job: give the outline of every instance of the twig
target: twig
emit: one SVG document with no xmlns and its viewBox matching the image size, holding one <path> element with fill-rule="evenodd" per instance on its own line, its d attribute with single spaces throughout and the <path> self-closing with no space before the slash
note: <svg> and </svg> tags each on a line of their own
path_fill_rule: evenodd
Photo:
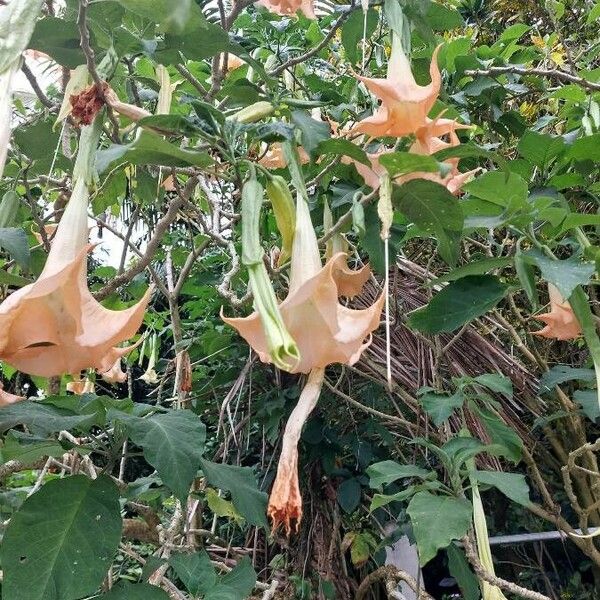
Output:
<svg viewBox="0 0 600 600">
<path fill-rule="evenodd" d="M 55 104 L 49 99 L 40 87 L 38 83 L 36 78 L 33 73 L 30 69 L 24 60 L 21 69 L 41 103 L 48 108 L 52 109 L 55 108 Z"/>
<path fill-rule="evenodd" d="M 177 217 L 179 210 L 185 201 L 183 197 L 177 196 L 170 204 L 165 214 L 157 223 L 152 237 L 148 243 L 143 257 L 134 265 L 121 274 L 116 277 L 94 295 L 97 300 L 101 300 L 107 297 L 120 286 L 131 281 L 133 277 L 143 271 L 151 262 L 161 242 L 162 238 L 172 223 Z M 184 197 L 189 199 L 198 182 L 197 177 L 192 177 L 187 182 L 183 192 Z"/>
<path fill-rule="evenodd" d="M 465 75 L 474 76 L 483 76 L 509 74 L 514 74 L 524 76 L 528 76 L 533 75 L 555 80 L 562 82 L 573 83 L 594 91 L 600 91 L 600 84 L 591 82 L 583 78 L 555 69 L 527 68 L 512 66 L 500 66 L 490 67 L 486 69 L 465 70 Z"/>
<path fill-rule="evenodd" d="M 320 43 L 313 47 L 307 52 L 295 58 L 289 60 L 274 69 L 267 74 L 273 78 L 279 75 L 287 69 L 296 65 L 304 62 L 321 51 L 336 34 L 337 30 L 341 27 L 355 9 L 360 7 L 360 4 L 356 7 L 351 7 L 344 11 L 333 24 L 330 30 Z"/>
<path fill-rule="evenodd" d="M 491 574 L 485 569 L 478 556 L 474 546 L 469 536 L 464 536 L 462 540 L 465 553 L 475 572 L 480 579 L 492 585 L 504 590 L 520 596 L 529 600 L 551 600 L 548 596 L 522 587 L 514 583 Z"/>
<path fill-rule="evenodd" d="M 434 600 L 419 584 L 411 575 L 400 569 L 392 565 L 385 565 L 370 573 L 361 583 L 355 595 L 355 600 L 363 600 L 366 596 L 372 586 L 380 582 L 385 582 L 387 587 L 397 587 L 398 581 L 404 581 L 412 590 L 418 594 L 418 600 Z"/>
</svg>

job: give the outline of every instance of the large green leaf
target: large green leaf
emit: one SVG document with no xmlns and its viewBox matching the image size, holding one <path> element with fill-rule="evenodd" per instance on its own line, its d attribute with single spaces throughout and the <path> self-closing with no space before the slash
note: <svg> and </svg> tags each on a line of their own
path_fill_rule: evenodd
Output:
<svg viewBox="0 0 600 600">
<path fill-rule="evenodd" d="M 398 175 L 412 173 L 417 171 L 434 173 L 438 172 L 441 165 L 433 157 L 426 155 L 422 155 L 406 152 L 391 152 L 382 155 L 379 160 L 381 164 L 385 167 L 391 177 L 394 177 Z"/>
<path fill-rule="evenodd" d="M 519 154 L 528 160 L 534 165 L 543 169 L 547 168 L 550 162 L 562 153 L 565 144 L 563 138 L 559 136 L 552 136 L 548 134 L 539 133 L 531 130 L 527 130 L 519 142 L 518 147 Z"/>
<path fill-rule="evenodd" d="M 432 334 L 452 331 L 456 329 L 491 310 L 506 294 L 511 287 L 500 281 L 497 277 L 489 275 L 469 275 L 451 283 L 432 298 L 428 305 L 411 313 L 408 322 L 411 327 L 422 332 Z"/>
<path fill-rule="evenodd" d="M 570 381 L 595 381 L 595 371 L 592 369 L 572 367 L 568 365 L 560 364 L 554 366 L 548 371 L 542 374 L 540 381 L 540 393 L 546 393 L 552 391 L 555 386 Z"/>
<path fill-rule="evenodd" d="M 103 172 L 113 161 L 122 160 L 135 165 L 144 165 L 148 164 L 155 165 L 184 167 L 195 166 L 203 168 L 209 166 L 213 162 L 208 153 L 182 149 L 174 144 L 167 141 L 161 136 L 151 131 L 144 131 L 131 144 L 121 145 L 115 144 L 104 150 L 99 151 L 97 155 L 97 167 L 99 172 Z"/>
<path fill-rule="evenodd" d="M 29 44 L 30 48 L 46 53 L 62 66 L 73 69 L 79 65 L 84 64 L 86 60 L 80 45 L 80 35 L 75 21 L 69 21 L 56 17 L 48 16 L 38 21 L 35 28 Z"/>
<path fill-rule="evenodd" d="M 145 418 L 135 417 L 123 414 L 116 417 L 125 423 L 132 441 L 142 448 L 146 459 L 157 471 L 163 481 L 180 500 L 187 497 L 191 484 L 198 471 L 206 437 L 206 428 L 197 415 L 189 410 L 172 410 L 163 414 L 158 414 Z"/>
<path fill-rule="evenodd" d="M 353 11 L 343 26 L 341 32 L 341 41 L 347 57 L 352 63 L 356 64 L 362 55 L 361 48 L 365 28 L 364 15 L 363 11 Z M 366 37 L 367 41 L 376 29 L 378 21 L 378 14 L 373 8 L 369 8 L 366 18 Z"/>
<path fill-rule="evenodd" d="M 118 547 L 121 536 L 122 524 L 117 486 L 107 477 L 102 476 L 94 481 L 82 475 L 50 481 L 25 501 L 18 511 L 11 519 L 0 547 L 0 555 L 4 576 L 1 596 L 5 600 L 75 600 L 94 593 L 104 578 Z"/>
<path fill-rule="evenodd" d="M 459 539 L 466 534 L 471 524 L 472 514 L 472 504 L 464 498 L 457 498 L 449 496 L 438 496 L 426 491 L 421 491 L 414 495 L 407 508 L 419 552 L 420 564 L 424 565 L 434 558 L 438 550 L 446 547 L 454 540 Z"/>
<path fill-rule="evenodd" d="M 520 176 L 512 172 L 508 174 L 500 171 L 492 171 L 478 177 L 463 186 L 463 189 L 476 197 L 510 210 L 514 210 L 527 207 L 528 187 L 527 182 Z"/>
<path fill-rule="evenodd" d="M 408 182 L 395 190 L 393 198 L 398 209 L 413 223 L 420 229 L 435 236 L 438 242 L 438 250 L 443 259 L 452 265 L 457 261 L 458 247 L 458 241 L 463 225 L 463 214 L 457 199 L 443 186 L 430 181 L 417 179 Z"/>
<path fill-rule="evenodd" d="M 0 431 L 5 431 L 17 425 L 26 425 L 33 433 L 45 435 L 63 430 L 67 430 L 81 426 L 85 428 L 94 421 L 94 416 L 75 414 L 71 411 L 61 409 L 54 406 L 47 405 L 32 400 L 0 408 Z"/>
<path fill-rule="evenodd" d="M 526 507 L 531 504 L 529 497 L 529 488 L 523 474 L 494 471 L 487 471 L 473 470 L 471 476 L 481 483 L 495 487 L 503 494 L 510 499 Z"/>
<path fill-rule="evenodd" d="M 145 583 L 132 584 L 125 581 L 121 581 L 116 584 L 109 593 L 96 597 L 100 600 L 169 600 L 169 595 L 163 590 L 156 586 Z"/>
<path fill-rule="evenodd" d="M 539 251 L 533 250 L 523 254 L 523 258 L 539 268 L 545 280 L 555 285 L 565 300 L 569 298 L 577 286 L 587 284 L 596 270 L 594 262 L 581 262 L 576 258 L 572 258 L 564 260 L 555 260 L 544 255 Z"/>
<path fill-rule="evenodd" d="M 204 596 L 204 600 L 241 600 L 249 597 L 256 583 L 257 578 L 249 557 L 244 557 L 236 566 L 236 567 L 222 577 L 216 587 Z"/>
<path fill-rule="evenodd" d="M 575 141 L 569 150 L 567 154 L 568 157 L 576 160 L 590 160 L 596 162 L 600 162 L 600 133 L 589 136 L 580 138 Z"/>
<path fill-rule="evenodd" d="M 380 486 L 389 484 L 399 479 L 415 477 L 422 478 L 431 478 L 432 472 L 424 469 L 415 465 L 403 465 L 391 460 L 385 460 L 369 466 L 366 472 L 370 479 L 369 484 L 371 488 L 379 488 Z"/>
<path fill-rule="evenodd" d="M 0 73 L 7 71 L 20 58 L 21 54 L 27 47 L 32 33 L 42 4 L 42 0 L 24 0 L 17 2 L 5 3 L 0 13 L 0 38 L 2 42 L 0 50 Z"/>
<path fill-rule="evenodd" d="M 164 31 L 171 32 L 180 32 L 185 29 L 190 17 L 190 11 L 193 5 L 191 0 L 178 0 L 176 3 L 171 0 L 153 0 L 151 3 L 146 0 L 117 0 L 121 6 L 128 10 L 153 22 L 159 24 Z"/>
<path fill-rule="evenodd" d="M 184 554 L 180 553 L 174 554 L 169 558 L 169 563 L 190 594 L 194 596 L 205 594 L 215 586 L 217 582 L 217 577 L 215 569 L 211 562 L 210 558 L 204 549 L 192 554 Z"/>
<path fill-rule="evenodd" d="M 502 268 L 511 265 L 513 261 L 513 257 L 501 257 L 497 258 L 488 258 L 479 260 L 475 260 L 452 270 L 448 273 L 437 278 L 434 282 L 436 284 L 453 281 L 469 275 L 478 275 L 487 273 L 489 271 Z"/>
<path fill-rule="evenodd" d="M 317 154 L 326 154 L 328 153 L 337 155 L 348 156 L 366 165 L 371 165 L 364 150 L 357 145 L 343 138 L 329 138 L 319 142 L 317 149 Z"/>
<path fill-rule="evenodd" d="M 253 471 L 247 467 L 240 467 L 223 464 L 214 463 L 205 459 L 201 459 L 201 468 L 209 483 L 214 486 L 230 492 L 234 506 L 243 517 L 252 525 L 267 527 L 266 515 L 267 495 L 258 489 Z"/>
<path fill-rule="evenodd" d="M 425 411 L 433 421 L 434 425 L 439 426 L 446 421 L 455 410 L 463 405 L 464 401 L 464 394 L 459 391 L 451 395 L 431 393 L 427 393 L 419 398 L 419 402 Z"/>
</svg>

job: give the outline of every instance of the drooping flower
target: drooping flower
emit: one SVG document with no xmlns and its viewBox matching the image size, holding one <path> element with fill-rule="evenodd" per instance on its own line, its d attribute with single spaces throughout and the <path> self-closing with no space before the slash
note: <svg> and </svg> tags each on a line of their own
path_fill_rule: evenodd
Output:
<svg viewBox="0 0 600 600">
<path fill-rule="evenodd" d="M 539 331 L 533 332 L 533 334 L 543 337 L 560 340 L 568 340 L 575 339 L 582 334 L 582 330 L 571 306 L 562 296 L 557 288 L 549 282 L 548 287 L 550 302 L 550 312 L 534 316 L 534 318 L 545 323 L 545 327 Z"/>
<path fill-rule="evenodd" d="M 364 119 L 355 125 L 353 132 L 366 134 L 372 137 L 380 137 L 385 136 L 400 137 L 414 133 L 426 124 L 426 119 L 439 94 L 441 83 L 441 77 L 437 62 L 437 57 L 440 46 L 436 48 L 433 54 L 430 69 L 431 82 L 425 86 L 417 85 L 411 70 L 410 63 L 403 50 L 400 40 L 395 36 L 386 78 L 370 78 L 357 75 L 357 79 L 365 84 L 367 88 L 381 100 L 381 104 L 373 115 Z"/>
<path fill-rule="evenodd" d="M 102 379 L 108 383 L 116 384 L 117 383 L 125 383 L 127 380 L 127 374 L 122 370 L 121 365 L 121 357 L 119 357 L 111 367 L 111 368 L 101 374 Z"/>
<path fill-rule="evenodd" d="M 90 378 L 86 376 L 85 379 L 78 378 L 74 378 L 73 381 L 68 382 L 66 386 L 66 390 L 76 395 L 89 394 L 95 393 L 95 384 Z"/>
<path fill-rule="evenodd" d="M 87 286 L 87 253 L 93 248 L 88 243 L 88 229 L 87 216 L 89 195 L 88 183 L 92 178 L 92 163 L 100 128 L 97 123 L 82 130 L 79 151 L 73 177 L 74 184 L 72 193 L 54 238 L 44 269 L 37 280 L 10 295 L 0 306 L 0 358 L 25 373 L 46 377 L 67 373 L 77 377 L 82 370 L 95 367 L 100 374 L 110 370 L 118 358 L 126 354 L 131 348 L 118 348 L 118 344 L 132 337 L 141 324 L 150 295 L 150 288 L 140 302 L 125 310 L 115 311 L 107 309 L 94 299 Z"/>
<path fill-rule="evenodd" d="M 339 296 L 352 297 L 360 292 L 370 273 L 368 266 L 356 272 L 348 269 L 344 252 L 336 254 L 322 266 L 317 240 L 306 201 L 299 196 L 296 203 L 296 225 L 292 253 L 288 296 L 278 307 L 285 326 L 296 343 L 300 353 L 299 361 L 285 369 L 292 373 L 309 373 L 308 381 L 286 426 L 277 473 L 267 508 L 275 529 L 282 524 L 289 534 L 294 523 L 297 529 L 302 516 L 302 503 L 298 478 L 298 442 L 303 425 L 316 404 L 324 378 L 324 368 L 331 363 L 354 364 L 370 342 L 370 335 L 379 325 L 384 298 L 383 294 L 370 308 L 359 310 L 351 309 L 339 303 Z M 223 317 L 226 322 L 236 328 L 257 353 L 263 362 L 273 362 L 259 313 L 254 313 L 248 317 L 235 319 Z"/>
<path fill-rule="evenodd" d="M 347 268 L 345 253 L 337 253 L 322 267 L 315 233 L 306 202 L 300 197 L 297 202 L 296 229 L 291 262 L 289 293 L 279 307 L 285 325 L 298 347 L 301 356 L 297 363 L 286 370 L 291 373 L 308 373 L 315 368 L 321 368 L 333 363 L 355 364 L 370 341 L 370 333 L 378 327 L 384 298 L 380 297 L 371 307 L 360 310 L 349 308 L 339 303 L 338 299 L 341 295 L 350 298 L 358 294 L 369 277 L 370 271 L 367 266 L 356 272 Z M 262 362 L 272 362 L 259 314 L 255 313 L 245 318 L 224 318 L 225 322 L 236 328 L 257 353 Z"/>
<path fill-rule="evenodd" d="M 317 19 L 314 9 L 313 0 L 259 0 L 257 3 L 263 6 L 269 11 L 282 16 L 293 16 L 298 11 L 302 12 L 308 19 Z"/>
<path fill-rule="evenodd" d="M 460 142 L 455 130 L 468 128 L 469 126 L 460 124 L 454 120 L 439 117 L 435 119 L 426 118 L 426 124 L 415 132 L 415 140 L 408 151 L 413 154 L 430 155 L 443 149 L 458 146 Z M 415 179 L 426 179 L 444 186 L 453 194 L 459 194 L 464 183 L 470 179 L 479 169 L 461 173 L 458 169 L 459 158 L 449 158 L 443 162 L 447 167 L 447 173 L 418 171 L 398 176 L 393 181 L 399 185 Z M 374 189 L 378 189 L 381 176 L 385 174 L 386 170 L 380 162 L 381 157 L 392 151 L 382 148 L 374 153 L 366 153 L 370 163 L 369 166 L 348 157 L 343 157 L 342 162 L 353 165 L 364 180 L 365 184 Z M 441 139 L 446 135 L 448 140 Z"/>
<path fill-rule="evenodd" d="M 278 465 L 277 475 L 271 491 L 268 508 L 268 516 L 272 519 L 275 529 L 281 524 L 285 529 L 288 536 L 294 524 L 297 531 L 302 515 L 302 499 L 299 486 L 298 471 L 298 444 L 303 426 L 318 400 L 324 379 L 324 370 L 318 367 L 311 372 L 296 405 L 287 421 L 283 437 L 282 448 Z"/>
</svg>

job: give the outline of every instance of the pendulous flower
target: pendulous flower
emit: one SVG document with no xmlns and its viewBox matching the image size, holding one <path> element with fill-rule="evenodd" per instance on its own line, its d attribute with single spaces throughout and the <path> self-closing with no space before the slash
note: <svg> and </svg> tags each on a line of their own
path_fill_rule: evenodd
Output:
<svg viewBox="0 0 600 600">
<path fill-rule="evenodd" d="M 93 159 L 101 126 L 96 122 L 82 130 L 78 156 L 73 175 L 74 184 L 72 194 L 56 232 L 45 266 L 37 280 L 12 294 L 0 304 L 0 358 L 25 373 L 46 377 L 67 373 L 77 377 L 82 370 L 94 367 L 100 373 L 108 372 L 118 359 L 130 351 L 131 347 L 119 348 L 118 344 L 132 337 L 140 327 L 150 295 L 150 288 L 140 302 L 125 310 L 115 311 L 107 309 L 94 299 L 87 286 L 87 254 L 93 246 L 88 244 L 88 229 L 87 216 L 89 195 L 88 184 L 93 176 Z"/>
<path fill-rule="evenodd" d="M 366 134 L 372 137 L 392 136 L 399 137 L 415 133 L 418 129 L 426 125 L 426 119 L 439 94 L 442 78 L 436 61 L 440 46 L 436 48 L 433 54 L 430 69 L 431 82 L 425 86 L 417 85 L 411 70 L 410 63 L 403 50 L 400 40 L 395 36 L 386 78 L 370 78 L 356 75 L 357 79 L 365 84 L 367 88 L 381 100 L 381 104 L 373 115 L 362 120 L 354 126 L 353 132 Z"/>
<path fill-rule="evenodd" d="M 552 339 L 563 340 L 568 340 L 575 339 L 582 334 L 582 330 L 571 306 L 562 296 L 557 288 L 549 282 L 548 287 L 550 302 L 550 312 L 535 316 L 534 318 L 546 324 L 543 329 L 532 333 L 535 335 Z"/>
</svg>

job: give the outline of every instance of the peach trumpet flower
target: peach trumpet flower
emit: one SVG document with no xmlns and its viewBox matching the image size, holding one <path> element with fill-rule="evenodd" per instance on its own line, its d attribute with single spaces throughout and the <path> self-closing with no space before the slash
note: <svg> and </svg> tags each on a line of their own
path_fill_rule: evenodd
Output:
<svg viewBox="0 0 600 600">
<path fill-rule="evenodd" d="M 367 266 L 357 272 L 347 269 L 345 253 L 337 253 L 322 267 L 317 240 L 306 201 L 298 196 L 296 204 L 296 225 L 291 260 L 289 294 L 279 307 L 284 324 L 298 347 L 300 356 L 296 364 L 287 369 L 290 373 L 309 373 L 308 381 L 286 426 L 280 459 L 267 510 L 275 529 L 282 524 L 289 535 L 293 523 L 297 531 L 302 515 L 302 503 L 298 478 L 298 443 L 302 428 L 316 404 L 324 378 L 324 368 L 331 363 L 354 364 L 371 342 L 371 334 L 378 326 L 385 296 L 383 295 L 370 307 L 358 311 L 339 304 L 338 296 L 352 297 L 360 292 L 370 273 Z M 254 313 L 248 317 L 235 319 L 223 317 L 225 322 L 237 329 L 264 362 L 272 362 L 259 313 Z"/>
<path fill-rule="evenodd" d="M 109 371 L 117 360 L 132 349 L 115 347 L 120 343 L 132 337 L 141 325 L 151 290 L 136 304 L 126 310 L 116 311 L 107 309 L 94 299 L 87 286 L 87 254 L 93 246 L 88 244 L 88 185 L 93 169 L 90 165 L 96 148 L 100 127 L 97 123 L 82 130 L 79 152 L 73 178 L 74 184 L 73 191 L 53 240 L 45 266 L 37 280 L 12 294 L 0 304 L 0 358 L 26 374 L 49 377 L 67 373 L 77 377 L 82 370 L 94 367 L 100 374 Z"/>
<path fill-rule="evenodd" d="M 257 4 L 261 5 L 271 12 L 283 16 L 293 16 L 298 11 L 302 12 L 308 19 L 317 19 L 314 9 L 313 0 L 259 0 Z"/>
<path fill-rule="evenodd" d="M 282 143 L 277 142 L 272 144 L 262 158 L 258 162 L 264 167 L 270 169 L 279 169 L 287 167 L 287 161 L 285 157 Z M 298 147 L 298 153 L 301 164 L 305 164 L 311 161 L 307 152 L 302 147 Z"/>
<path fill-rule="evenodd" d="M 559 291 L 554 285 L 549 283 L 548 288 L 550 303 L 550 312 L 534 316 L 535 319 L 545 323 L 545 327 L 539 331 L 531 332 L 537 336 L 565 341 L 575 339 L 582 334 L 582 330 L 571 306 L 562 296 Z"/>
<path fill-rule="evenodd" d="M 387 78 L 372 78 L 356 75 L 357 79 L 365 84 L 367 88 L 381 100 L 381 104 L 373 115 L 362 120 L 354 126 L 353 132 L 366 134 L 372 137 L 380 137 L 385 136 L 400 137 L 414 133 L 426 124 L 426 119 L 439 94 L 441 85 L 441 77 L 437 62 L 437 57 L 440 47 L 436 48 L 433 54 L 430 69 L 431 82 L 424 87 L 417 84 L 412 73 L 409 61 L 402 48 L 401 41 L 394 35 L 392 52 L 388 65 Z"/>
<path fill-rule="evenodd" d="M 322 267 L 316 235 L 313 229 L 307 204 L 302 198 L 298 198 L 296 210 L 296 229 L 292 251 L 289 292 L 286 298 L 279 306 L 285 327 L 298 346 L 300 357 L 297 363 L 286 370 L 291 373 L 308 373 L 315 368 L 322 368 L 332 363 L 353 364 L 357 362 L 361 354 L 370 343 L 370 334 L 378 327 L 384 299 L 383 295 L 370 307 L 359 310 L 349 308 L 339 303 L 338 296 L 353 297 L 359 293 L 371 274 L 368 266 L 356 271 L 347 268 L 345 253 L 337 253 Z M 256 312 L 245 318 L 223 318 L 225 322 L 235 328 L 257 353 L 261 361 L 267 363 L 272 362 L 259 314 Z"/>
</svg>

